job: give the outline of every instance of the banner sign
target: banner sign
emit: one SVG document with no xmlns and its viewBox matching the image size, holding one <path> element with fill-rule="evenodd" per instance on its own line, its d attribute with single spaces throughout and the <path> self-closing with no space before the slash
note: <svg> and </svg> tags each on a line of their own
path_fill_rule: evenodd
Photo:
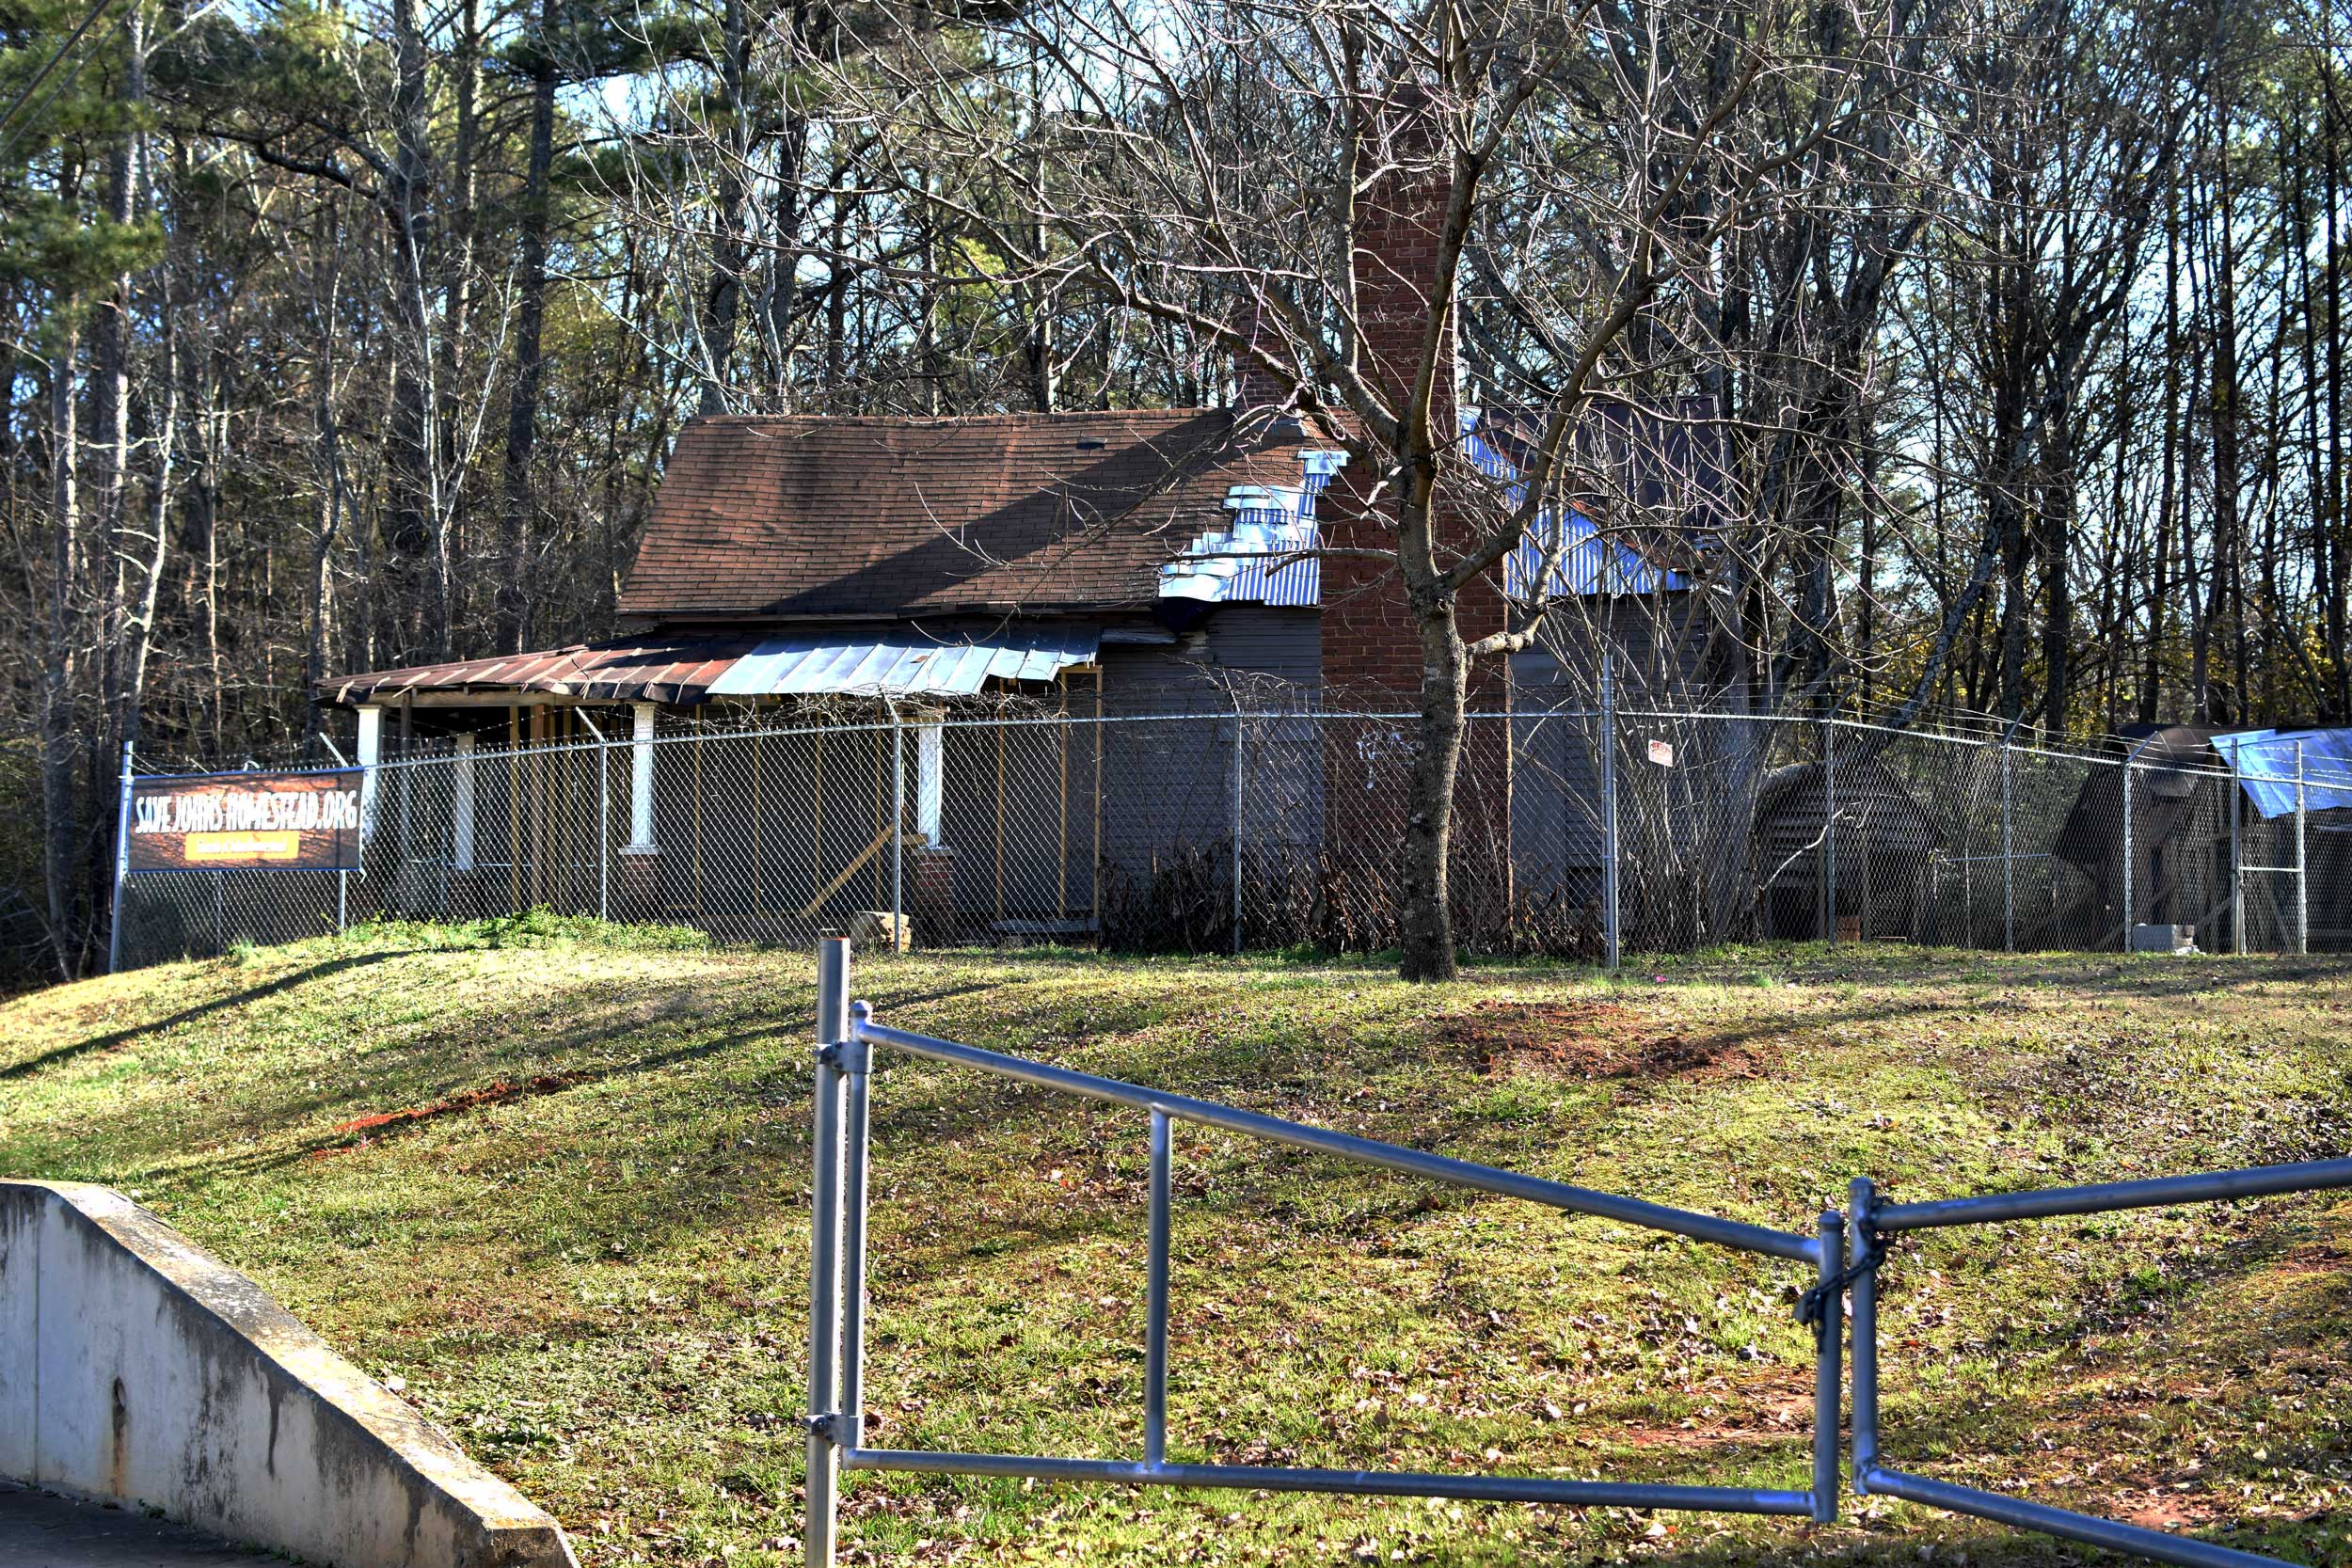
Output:
<svg viewBox="0 0 2352 1568">
<path fill-rule="evenodd" d="M 285 773 L 262 772 L 135 779 L 130 810 L 127 869 L 132 873 L 244 868 L 321 870 L 360 869 L 362 769 Z"/>
</svg>

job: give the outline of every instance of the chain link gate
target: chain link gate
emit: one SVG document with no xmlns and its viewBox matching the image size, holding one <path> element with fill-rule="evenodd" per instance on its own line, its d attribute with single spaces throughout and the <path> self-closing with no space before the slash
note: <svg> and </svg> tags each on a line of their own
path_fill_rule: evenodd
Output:
<svg viewBox="0 0 2352 1568">
<path fill-rule="evenodd" d="M 2187 1568 L 2282 1568 L 2272 1558 L 1892 1470 L 1879 1462 L 1877 1307 L 1888 1237 L 1906 1231 L 2352 1187 L 2352 1158 L 1912 1204 L 1882 1204 L 1868 1177 L 1851 1182 L 1849 1212 L 1823 1212 L 1811 1237 L 1491 1167 L 879 1024 L 866 1002 L 850 1003 L 850 942 L 826 937 L 818 946 L 804 1560 L 813 1568 L 833 1568 L 842 1473 L 867 1470 L 1023 1478 L 1059 1481 L 1385 1496 L 1795 1516 L 1828 1524 L 1837 1519 L 1843 1339 L 1851 1293 L 1851 1473 L 1856 1496 L 1888 1496 Z M 1784 1490 L 1477 1475 L 1174 1463 L 1166 1457 L 1171 1123 L 1179 1119 L 1425 1179 L 1813 1267 L 1813 1281 L 1796 1308 L 1816 1339 L 1811 1484 Z M 869 1095 L 878 1046 L 1148 1114 L 1150 1156 L 1143 1456 L 1126 1460 L 869 1449 L 863 1442 Z"/>
</svg>

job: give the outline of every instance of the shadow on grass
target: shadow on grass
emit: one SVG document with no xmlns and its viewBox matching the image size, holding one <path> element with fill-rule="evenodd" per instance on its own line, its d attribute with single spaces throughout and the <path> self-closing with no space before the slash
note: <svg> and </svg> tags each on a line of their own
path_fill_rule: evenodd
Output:
<svg viewBox="0 0 2352 1568">
<path fill-rule="evenodd" d="M 405 948 L 360 954 L 322 962 L 246 990 L 230 992 L 171 1015 L 60 1047 L 38 1056 L 0 1069 L 0 1081 L 25 1078 L 90 1054 L 109 1051 L 151 1034 L 172 1028 L 227 1010 L 246 1006 L 336 974 L 379 964 L 425 950 Z"/>
</svg>

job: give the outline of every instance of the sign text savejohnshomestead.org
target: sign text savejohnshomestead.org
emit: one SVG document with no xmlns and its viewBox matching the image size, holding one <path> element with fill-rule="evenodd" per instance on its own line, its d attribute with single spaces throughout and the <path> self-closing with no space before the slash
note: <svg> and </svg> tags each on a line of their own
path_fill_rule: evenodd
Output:
<svg viewBox="0 0 2352 1568">
<path fill-rule="evenodd" d="M 250 868 L 353 870 L 360 868 L 361 771 L 353 769 L 305 773 L 252 773 L 134 780 L 127 868 L 133 872 Z"/>
</svg>

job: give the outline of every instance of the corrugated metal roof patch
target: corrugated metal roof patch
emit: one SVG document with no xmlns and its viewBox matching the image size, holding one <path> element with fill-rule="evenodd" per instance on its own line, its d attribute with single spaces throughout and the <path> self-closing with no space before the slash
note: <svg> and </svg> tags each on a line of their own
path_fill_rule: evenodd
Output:
<svg viewBox="0 0 2352 1568">
<path fill-rule="evenodd" d="M 1160 597 L 1215 603 L 1258 603 L 1285 608 L 1312 608 L 1320 604 L 1320 559 L 1307 553 L 1322 544 L 1315 518 L 1316 499 L 1346 461 L 1345 452 L 1311 450 L 1301 454 L 1303 482 L 1298 487 L 1246 484 L 1230 487 L 1223 507 L 1234 515 L 1231 526 L 1194 537 L 1182 555 L 1161 567 Z"/>
<path fill-rule="evenodd" d="M 990 679 L 1049 683 L 1069 666 L 1092 663 L 1100 644 L 1098 627 L 1041 629 L 963 643 L 947 643 L 912 637 L 850 641 L 801 637 L 763 641 L 709 685 L 712 696 L 741 696 L 839 694 L 957 696 L 978 694 Z"/>
</svg>

